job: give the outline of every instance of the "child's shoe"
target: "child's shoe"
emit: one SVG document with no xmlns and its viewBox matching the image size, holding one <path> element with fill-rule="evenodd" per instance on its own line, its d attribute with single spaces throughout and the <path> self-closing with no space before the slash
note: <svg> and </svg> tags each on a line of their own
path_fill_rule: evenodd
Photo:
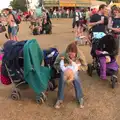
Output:
<svg viewBox="0 0 120 120">
<path fill-rule="evenodd" d="M 61 100 L 57 100 L 57 101 L 54 107 L 57 109 L 61 109 L 60 108 L 63 103 L 63 101 Z"/>
<path fill-rule="evenodd" d="M 78 102 L 79 105 L 82 110 L 84 107 L 84 99 L 82 97 Z"/>
</svg>

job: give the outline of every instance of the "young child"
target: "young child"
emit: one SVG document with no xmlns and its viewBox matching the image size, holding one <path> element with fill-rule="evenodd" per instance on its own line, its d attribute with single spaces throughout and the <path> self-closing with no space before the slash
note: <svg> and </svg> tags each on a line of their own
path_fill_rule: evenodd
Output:
<svg viewBox="0 0 120 120">
<path fill-rule="evenodd" d="M 102 54 L 105 55 L 106 61 L 106 63 L 110 63 L 111 61 L 111 57 L 110 57 L 108 52 L 106 51 L 102 51 L 96 50 L 96 54 L 98 55 Z M 108 55 L 107 56 L 107 54 L 108 54 Z"/>
<path fill-rule="evenodd" d="M 83 34 L 80 33 L 79 30 L 76 30 L 75 35 L 75 41 L 77 41 L 77 44 L 80 45 L 87 45 L 87 43 L 90 43 L 89 39 L 87 38 L 89 37 L 87 37 Z"/>
<path fill-rule="evenodd" d="M 62 56 L 60 63 L 60 67 L 61 69 L 64 73 L 64 79 L 66 83 L 69 83 L 73 81 L 75 77 L 75 73 L 79 70 L 81 64 L 79 63 L 81 62 L 76 62 L 76 63 L 71 60 L 70 61 L 71 64 L 69 65 L 65 65 L 64 63 L 64 59 Z"/>
</svg>

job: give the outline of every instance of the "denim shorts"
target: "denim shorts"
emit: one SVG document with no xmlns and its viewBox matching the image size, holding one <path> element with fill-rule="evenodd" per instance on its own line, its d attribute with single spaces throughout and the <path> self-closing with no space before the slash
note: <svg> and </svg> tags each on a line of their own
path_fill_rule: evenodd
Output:
<svg viewBox="0 0 120 120">
<path fill-rule="evenodd" d="M 12 27 L 11 28 L 11 32 L 12 36 L 16 36 L 18 31 L 18 27 L 16 26 Z"/>
<path fill-rule="evenodd" d="M 11 32 L 11 28 L 12 27 L 8 26 L 8 34 L 12 33 Z"/>
<path fill-rule="evenodd" d="M 16 26 L 12 27 L 8 26 L 8 33 L 11 34 L 13 35 L 11 36 L 16 36 L 18 31 L 18 27 Z"/>
</svg>

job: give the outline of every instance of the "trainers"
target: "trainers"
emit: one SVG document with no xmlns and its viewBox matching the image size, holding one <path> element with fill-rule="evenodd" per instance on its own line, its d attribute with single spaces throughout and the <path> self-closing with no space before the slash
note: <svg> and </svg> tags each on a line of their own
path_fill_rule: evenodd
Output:
<svg viewBox="0 0 120 120">
<path fill-rule="evenodd" d="M 84 99 L 82 97 L 78 102 L 79 105 L 82 110 L 84 107 Z"/>
<path fill-rule="evenodd" d="M 57 109 L 61 109 L 60 108 L 63 102 L 62 100 L 57 100 L 57 101 L 54 107 Z"/>
</svg>

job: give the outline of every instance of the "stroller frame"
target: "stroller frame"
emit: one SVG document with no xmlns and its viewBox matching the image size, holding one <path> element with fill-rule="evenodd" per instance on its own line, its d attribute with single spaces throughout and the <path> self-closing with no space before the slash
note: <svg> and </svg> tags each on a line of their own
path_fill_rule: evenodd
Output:
<svg viewBox="0 0 120 120">
<path fill-rule="evenodd" d="M 14 83 L 8 68 L 6 64 L 5 63 L 5 67 L 7 71 L 9 78 L 11 82 L 14 86 L 12 90 L 11 95 L 12 100 L 18 101 L 19 99 L 20 101 L 22 94 L 21 96 L 21 91 L 19 87 L 22 85 L 25 85 L 26 83 L 26 81 L 22 81 L 16 84 L 15 81 Z M 47 98 L 44 92 L 41 92 L 41 94 L 36 96 L 36 102 L 39 104 L 43 104 L 47 99 Z M 22 70 L 22 69 L 21 68 L 21 70 Z"/>
<path fill-rule="evenodd" d="M 93 54 L 93 62 L 90 64 L 88 64 L 88 70 L 87 71 L 88 75 L 92 77 L 93 72 L 95 69 L 98 75 L 99 77 L 100 75 L 100 65 L 99 56 L 97 55 L 94 56 Z M 111 76 L 111 87 L 114 88 L 115 88 L 116 82 L 117 84 L 117 78 L 118 80 L 117 75 L 118 72 L 113 71 L 115 72 L 111 74 L 113 75 L 108 75 L 106 76 Z M 96 41 L 96 44 L 94 40 L 92 41 L 94 45 L 95 43 L 97 47 L 98 43 L 99 45 L 99 40 Z M 94 55 L 95 51 L 93 49 L 92 47 L 92 49 L 94 53 L 93 53 Z M 106 70 L 106 75 L 107 73 L 107 68 Z M 96 46 L 95 50 L 97 48 Z"/>
<path fill-rule="evenodd" d="M 93 73 L 94 70 L 95 72 L 95 69 L 99 77 L 100 75 L 100 64 L 97 57 L 97 59 L 94 58 L 92 64 L 88 64 L 88 70 L 87 71 L 88 75 L 92 77 Z M 111 74 L 113 75 L 108 75 L 106 76 L 111 76 L 111 87 L 114 89 L 117 82 L 118 81 L 117 72 L 113 71 L 115 72 Z M 106 73 L 107 75 L 107 70 Z"/>
</svg>

